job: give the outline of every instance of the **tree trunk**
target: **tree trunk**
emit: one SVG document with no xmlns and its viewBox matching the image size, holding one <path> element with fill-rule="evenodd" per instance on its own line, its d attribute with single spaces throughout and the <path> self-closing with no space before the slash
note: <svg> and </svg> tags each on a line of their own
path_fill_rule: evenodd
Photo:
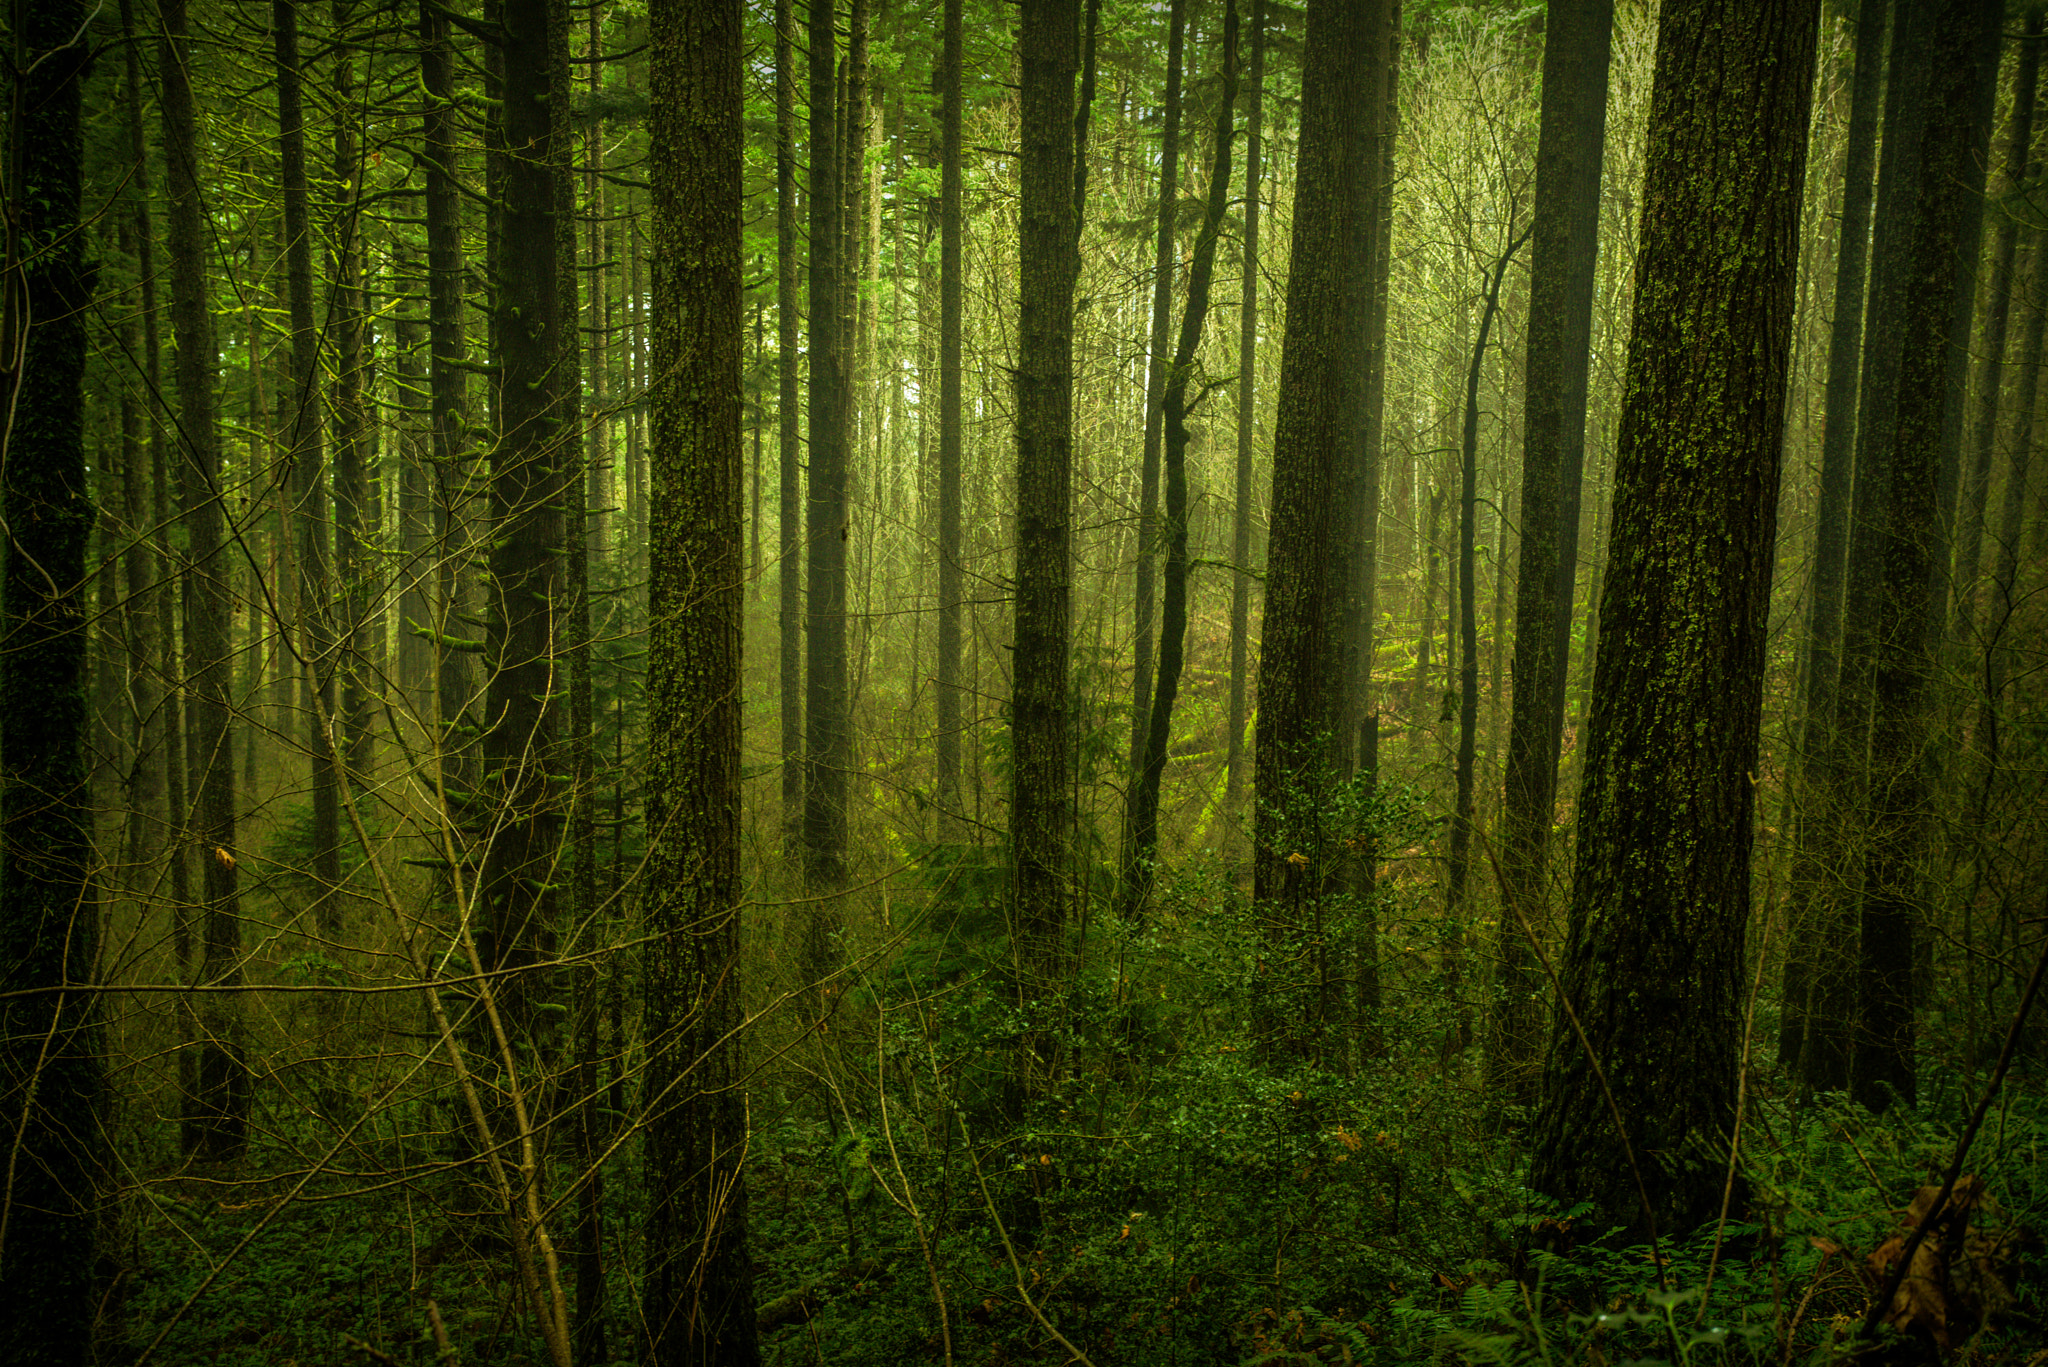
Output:
<svg viewBox="0 0 2048 1367">
<path fill-rule="evenodd" d="M 802 464 L 799 377 L 798 243 L 795 124 L 797 93 L 794 52 L 795 36 L 792 0 L 775 0 L 778 407 L 778 665 L 781 762 L 780 787 L 783 851 L 793 858 L 801 848 L 804 793 L 803 734 Z"/>
<path fill-rule="evenodd" d="M 131 0 L 123 0 L 121 11 L 126 107 L 132 212 L 122 224 L 139 283 L 139 310 L 130 333 L 130 354 L 141 358 L 143 396 L 134 402 L 124 397 L 124 432 L 130 420 L 149 425 L 148 450 L 136 453 L 127 471 L 125 512 L 132 538 L 125 568 L 130 601 L 131 703 L 138 725 L 126 854 L 138 887 L 143 885 L 174 809 L 166 802 L 168 747 L 178 734 L 170 721 L 176 691 L 164 688 L 170 590 L 166 585 L 167 563 L 159 548 L 169 507 L 161 483 L 165 466 L 160 350 L 150 165 L 144 121 L 145 101 L 139 45 L 134 38 Z"/>
<path fill-rule="evenodd" d="M 1531 230 L 1526 228 L 1506 245 L 1485 285 L 1481 315 L 1467 373 L 1460 450 L 1460 499 L 1458 567 L 1459 709 L 1455 773 L 1456 793 L 1448 854 L 1446 913 L 1449 934 L 1462 938 L 1465 933 L 1475 815 L 1475 785 L 1479 668 L 1476 563 L 1480 386 L 1488 341 L 1511 260 Z M 1470 1046 L 1470 1010 L 1461 1002 L 1458 1008 L 1456 1050 Z"/>
<path fill-rule="evenodd" d="M 224 536 L 217 409 L 213 386 L 217 359 L 208 286 L 207 220 L 198 173 L 198 144 L 190 75 L 185 0 L 162 0 L 159 60 L 169 210 L 165 245 L 170 259 L 180 439 L 185 448 L 178 466 L 187 541 L 184 641 L 191 700 L 192 831 L 203 871 L 200 981 L 215 988 L 237 988 L 241 982 L 240 923 L 235 830 L 237 817 L 230 706 L 232 563 Z M 182 1129 L 187 1155 L 214 1162 L 238 1158 L 245 1148 L 250 1086 L 238 993 L 207 993 L 200 1008 L 196 1093 Z"/>
<path fill-rule="evenodd" d="M 1350 587 L 1346 539 L 1352 530 L 1353 490 L 1363 393 L 1365 316 L 1371 273 L 1363 257 L 1374 236 L 1385 31 L 1387 0 L 1315 0 L 1309 5 L 1293 232 L 1274 446 L 1273 494 L 1255 748 L 1254 899 L 1266 908 L 1270 955 L 1285 959 L 1306 947 L 1315 966 L 1312 982 L 1275 983 L 1271 1013 L 1273 1027 L 1294 1035 L 1303 1012 L 1318 1030 L 1337 1012 L 1324 921 L 1328 893 L 1338 889 L 1345 832 L 1329 824 L 1334 786 L 1346 779 L 1345 740 L 1336 734 L 1345 714 L 1344 602 Z"/>
<path fill-rule="evenodd" d="M 1988 274 L 1988 310 L 1982 347 L 1983 357 L 1976 401 L 1971 414 L 1956 541 L 1952 583 L 1953 640 L 1968 650 L 1975 634 L 1978 589 L 1991 475 L 2006 367 L 2006 348 L 2021 220 L 2009 209 L 1999 213 Z M 2027 10 L 2024 35 L 2020 38 L 2000 187 L 2001 205 L 2023 192 L 2029 160 L 2041 62 L 2044 11 L 2036 6 Z"/>
<path fill-rule="evenodd" d="M 812 4 L 808 32 L 810 108 L 809 442 L 806 566 L 804 876 L 812 893 L 838 890 L 846 880 L 847 809 L 852 751 L 847 644 L 847 559 L 849 534 L 849 384 L 845 319 L 845 242 L 832 5 Z M 822 904 L 814 904 L 804 955 L 806 972 L 815 978 L 829 960 L 829 922 Z"/>
<path fill-rule="evenodd" d="M 1241 805 L 1245 774 L 1244 736 L 1248 695 L 1250 571 L 1253 487 L 1256 444 L 1259 235 L 1262 206 L 1262 130 L 1266 43 L 1265 0 L 1252 0 L 1250 86 L 1246 128 L 1246 157 L 1238 361 L 1236 460 L 1232 526 L 1229 690 L 1225 813 L 1234 817 Z"/>
<path fill-rule="evenodd" d="M 1918 176 L 1906 190 L 1914 199 L 1895 416 L 1879 488 L 1872 491 L 1873 522 L 1856 530 L 1878 567 L 1871 645 L 1867 851 L 1859 910 L 1861 938 L 1858 972 L 1859 1030 L 1849 1076 L 1852 1097 L 1873 1111 L 1916 1100 L 1912 1001 L 1916 930 L 1930 891 L 1919 865 L 1931 846 L 1934 755 L 1930 749 L 1936 650 L 1945 606 L 1947 520 L 1942 503 L 1949 429 L 1960 420 L 1961 388 L 1974 292 L 1983 171 L 1995 86 L 2001 7 L 1990 0 L 1947 0 L 1936 15 L 1908 5 L 1898 18 L 1901 28 L 1929 24 L 1932 58 Z"/>
<path fill-rule="evenodd" d="M 332 943 L 340 937 L 340 849 L 337 757 L 330 749 L 334 711 L 333 675 L 335 643 L 330 604 L 327 543 L 328 504 L 319 377 L 320 332 L 315 316 L 311 233 L 296 0 L 273 0 L 272 31 L 278 88 L 279 154 L 285 236 L 287 304 L 291 328 L 291 383 L 283 398 L 280 419 L 289 455 L 298 583 L 297 598 L 313 825 L 310 871 L 315 885 L 312 915 L 321 935 Z"/>
<path fill-rule="evenodd" d="M 1603 634 L 1578 813 L 1578 844 L 1563 982 L 1566 1012 L 1551 1040 L 1531 1185 L 1565 1203 L 1592 1202 L 1599 1222 L 1626 1223 L 1636 1236 L 1688 1229 L 1718 1211 L 1728 1168 L 1717 1154 L 1735 1120 L 1751 875 L 1750 854 L 1783 423 L 1817 21 L 1817 0 L 1766 0 L 1734 10 L 1710 0 L 1668 0 L 1661 15 L 1649 128 L 1635 302 L 1619 435 L 1613 527 L 1603 597 Z M 1610 1092 L 1627 1129 L 1617 1135 L 1608 1107 Z"/>
<path fill-rule="evenodd" d="M 1141 766 L 1153 687 L 1155 588 L 1154 565 L 1164 390 L 1170 363 L 1167 351 L 1171 326 L 1172 281 L 1177 257 L 1174 246 L 1178 206 L 1178 160 L 1187 0 L 1169 0 L 1169 34 L 1153 288 L 1147 355 L 1147 378 L 1136 555 L 1133 643 L 1133 684 L 1128 772 L 1134 785 Z"/>
<path fill-rule="evenodd" d="M 1842 921 L 1848 906 L 1838 887 L 1843 815 L 1829 806 L 1841 784 L 1829 763 L 1838 756 L 1830 736 L 1835 719 L 1856 428 L 1856 408 L 1880 101 L 1890 0 L 1861 0 L 1856 20 L 1853 75 L 1840 241 L 1830 339 L 1821 466 L 1807 631 L 1802 642 L 1800 752 L 1795 761 L 1798 810 L 1779 1051 L 1781 1063 L 1799 1068 L 1807 1087 L 1834 1090 L 1846 1084 L 1853 994 L 1844 954 L 1837 952 L 1854 934 Z"/>
<path fill-rule="evenodd" d="M 655 0 L 650 172 L 653 185 L 654 402 L 650 676 L 651 750 L 645 1027 L 649 1061 L 645 1183 L 648 1218 L 644 1303 L 654 1308 L 652 1361 L 663 1366 L 750 1367 L 759 1361 L 743 1167 L 748 1135 L 739 968 L 743 562 L 741 532 L 741 271 L 743 25 L 740 4 Z"/>
<path fill-rule="evenodd" d="M 93 980 L 99 929 L 88 766 L 88 607 L 82 593 L 94 515 L 87 482 L 83 387 L 92 286 L 81 235 L 84 164 L 81 87 L 95 39 L 83 0 L 16 1 L 11 17 L 15 79 L 0 337 L 14 369 L 1 503 L 8 531 L 0 612 L 9 649 L 0 694 L 0 743 L 8 768 L 0 796 L 0 966 L 0 1109 L 9 1130 L 6 1243 L 0 1250 L 0 1288 L 15 1328 L 0 1336 L 0 1363 L 80 1367 L 95 1360 L 95 1228 L 106 1157 L 103 1124 L 107 1092 L 93 995 L 46 991 Z"/>
<path fill-rule="evenodd" d="M 338 614 L 334 642 L 337 653 L 331 664 L 335 697 L 331 739 L 350 773 L 361 776 L 370 766 L 372 734 L 364 676 L 376 667 L 371 652 L 374 607 L 364 542 L 379 540 L 371 486 L 376 447 L 364 401 L 370 378 L 368 309 L 358 195 L 364 174 L 352 120 L 362 116 L 355 91 L 349 19 L 354 0 L 334 0 L 334 82 L 333 175 L 338 189 L 330 234 L 334 329 L 337 341 L 332 406 L 333 436 L 334 603 Z"/>
<path fill-rule="evenodd" d="M 963 206 L 962 130 L 963 0 L 945 0 L 941 60 L 940 225 L 938 380 L 937 513 L 938 592 L 936 710 L 939 806 L 948 814 L 961 812 L 962 650 L 963 609 L 962 462 Z"/>
<path fill-rule="evenodd" d="M 1222 41 L 1221 86 L 1205 214 L 1190 263 L 1187 300 L 1162 399 L 1164 417 L 1167 539 L 1157 680 L 1150 704 L 1146 741 L 1130 800 L 1123 867 L 1122 910 L 1127 919 L 1139 914 L 1150 887 L 1158 840 L 1158 811 L 1174 708 L 1183 667 L 1188 611 L 1188 496 L 1186 466 L 1190 414 L 1189 379 L 1206 323 L 1216 247 L 1229 192 L 1234 108 L 1238 78 L 1238 24 L 1235 0 L 1226 0 Z"/>
<path fill-rule="evenodd" d="M 472 553 L 468 528 L 472 453 L 467 434 L 468 412 L 460 199 L 455 173 L 453 61 L 447 16 L 436 0 L 420 0 L 420 66 L 424 100 L 422 117 L 429 323 L 429 378 L 436 593 L 426 624 L 435 662 L 437 775 L 455 820 L 447 833 L 457 859 L 459 832 L 480 820 L 470 702 L 474 689 L 468 652 L 451 648 L 451 641 L 465 635 L 470 606 L 468 563 Z"/>
<path fill-rule="evenodd" d="M 523 98 L 503 102 L 505 154 L 496 308 L 499 360 L 499 438 L 492 456 L 487 715 L 483 732 L 484 780 L 496 827 L 483 873 L 484 929 L 479 948 L 485 971 L 517 970 L 538 963 L 550 947 L 554 926 L 553 867 L 560 840 L 562 813 L 549 776 L 560 759 L 557 749 L 555 625 L 558 610 L 566 606 L 561 584 L 562 516 L 574 429 L 565 423 L 572 400 L 563 391 L 564 341 L 560 300 L 555 108 L 549 99 Z M 554 79 L 552 0 L 505 0 L 502 12 L 506 89 L 525 92 L 547 91 Z M 514 973 L 494 987 L 508 1031 L 525 1036 L 531 976 Z"/>
<path fill-rule="evenodd" d="M 1073 744 L 1068 672 L 1071 600 L 1073 297 L 1077 271 L 1073 218 L 1078 13 L 1074 0 L 1023 0 L 1020 46 L 1023 154 L 1020 241 L 1020 305 L 1016 371 L 1017 525 L 1011 725 L 1012 930 L 1020 1005 L 1035 998 L 1048 1001 L 1062 973 L 1065 920 L 1069 898 Z M 1036 1093 L 1055 1064 L 1037 1046 L 1050 1047 L 1050 1022 L 1041 1019 L 1017 1080 L 1026 1096 Z"/>
<path fill-rule="evenodd" d="M 1612 24 L 1614 0 L 1554 0 L 1547 17 L 1531 246 L 1519 551 L 1502 829 L 1503 910 L 1495 946 L 1497 968 L 1487 1065 L 1489 1089 L 1522 1106 L 1536 1102 L 1545 995 L 1528 938 L 1549 924 L 1549 838 L 1555 810 L 1576 564 Z"/>
</svg>

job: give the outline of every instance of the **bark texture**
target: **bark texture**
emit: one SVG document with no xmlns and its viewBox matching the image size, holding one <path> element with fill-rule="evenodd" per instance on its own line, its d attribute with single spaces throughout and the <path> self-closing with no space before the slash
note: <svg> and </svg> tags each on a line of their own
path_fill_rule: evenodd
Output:
<svg viewBox="0 0 2048 1367">
<path fill-rule="evenodd" d="M 1736 1096 L 1754 789 L 1801 205 L 1817 24 L 1817 0 L 1767 0 L 1732 10 L 1711 0 L 1673 0 L 1662 11 L 1651 105 L 1636 294 L 1618 442 L 1614 512 L 1585 765 L 1564 985 L 1566 1013 L 1553 1033 L 1535 1134 L 1534 1186 L 1566 1203 L 1591 1201 L 1600 1220 L 1677 1231 L 1711 1217 L 1719 1205 Z M 1609 1088 L 1628 1132 L 1617 1134 L 1605 1101 Z"/>
</svg>

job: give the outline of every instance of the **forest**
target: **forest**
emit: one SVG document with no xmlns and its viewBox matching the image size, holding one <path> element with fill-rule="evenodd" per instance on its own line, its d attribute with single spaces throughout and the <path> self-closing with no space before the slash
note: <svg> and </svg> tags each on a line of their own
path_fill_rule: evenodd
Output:
<svg viewBox="0 0 2048 1367">
<path fill-rule="evenodd" d="M 0 1364 L 1096 1365 L 2048 1365 L 2048 474 L 2031 457 L 2048 439 L 2048 3 L 1984 0 L 0 0 L 9 78 L 0 153 Z"/>
</svg>

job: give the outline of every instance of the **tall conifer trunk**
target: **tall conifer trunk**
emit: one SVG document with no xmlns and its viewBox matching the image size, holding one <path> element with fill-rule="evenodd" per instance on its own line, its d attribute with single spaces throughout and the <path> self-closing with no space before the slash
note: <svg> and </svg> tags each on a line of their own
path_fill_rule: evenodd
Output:
<svg viewBox="0 0 2048 1367">
<path fill-rule="evenodd" d="M 1126 916 L 1137 915 L 1150 887 L 1152 862 L 1158 846 L 1158 812 L 1173 714 L 1183 668 L 1188 619 L 1188 581 L 1189 559 L 1187 449 L 1190 438 L 1188 423 L 1193 403 L 1188 393 L 1191 373 L 1206 324 L 1216 249 L 1230 187 L 1234 110 L 1238 78 L 1238 20 L 1235 0 L 1226 0 L 1222 41 L 1222 76 L 1205 213 L 1190 264 L 1187 298 L 1176 348 L 1166 375 L 1161 401 L 1164 429 L 1166 494 L 1166 546 L 1157 678 L 1147 709 L 1148 726 L 1130 801 L 1123 869 L 1123 905 Z"/>
<path fill-rule="evenodd" d="M 439 781 L 448 794 L 456 830 L 476 820 L 479 783 L 470 731 L 473 685 L 469 652 L 452 648 L 452 641 L 467 636 L 469 533 L 471 448 L 467 431 L 469 413 L 464 315 L 461 204 L 455 173 L 453 61 L 448 20 L 436 0 L 421 0 L 419 38 L 421 71 L 429 333 L 428 373 L 432 443 L 433 552 L 436 590 L 428 621 L 415 628 L 427 632 L 434 655 Z"/>
<path fill-rule="evenodd" d="M 1252 0 L 1249 104 L 1247 118 L 1238 356 L 1237 423 L 1231 552 L 1232 569 L 1226 795 L 1225 812 L 1234 817 L 1241 803 L 1245 776 L 1244 734 L 1249 690 L 1249 621 L 1253 478 L 1256 446 L 1259 235 L 1262 209 L 1262 146 L 1266 40 L 1265 0 Z"/>
<path fill-rule="evenodd" d="M 795 123 L 797 100 L 793 0 L 775 0 L 778 416 L 778 659 L 782 844 L 786 856 L 795 857 L 801 847 L 804 782 L 803 745 L 803 535 L 801 421 L 799 370 L 798 242 Z"/>
<path fill-rule="evenodd" d="M 1837 754 L 1831 733 L 1835 721 L 1842 635 L 1841 604 L 1847 565 L 1858 387 L 1885 44 L 1891 0 L 1861 0 L 1857 16 L 1841 233 L 1831 327 L 1820 479 L 1807 630 L 1801 642 L 1801 730 L 1795 777 L 1799 807 L 1790 885 L 1791 907 L 1780 1045 L 1780 1061 L 1799 1068 L 1808 1087 L 1836 1090 L 1846 1082 L 1853 997 L 1845 956 L 1839 952 L 1846 904 L 1839 885 L 1840 829 Z"/>
<path fill-rule="evenodd" d="M 1347 777 L 1348 748 L 1342 735 L 1348 654 L 1344 605 L 1351 588 L 1348 540 L 1356 523 L 1355 480 L 1364 392 L 1366 317 L 1372 274 L 1366 254 L 1375 237 L 1385 46 L 1388 0 L 1312 0 L 1308 11 L 1300 143 L 1274 451 L 1271 533 L 1259 670 L 1260 702 L 1255 737 L 1254 895 L 1266 921 L 1268 963 L 1308 959 L 1309 979 L 1275 983 L 1270 1021 L 1291 1048 L 1333 1022 L 1338 985 L 1324 919 L 1327 895 L 1341 887 L 1341 840 L 1326 824 L 1333 784 Z"/>
<path fill-rule="evenodd" d="M 1169 0 L 1169 31 L 1151 312 L 1148 336 L 1145 423 L 1141 456 L 1133 637 L 1133 686 L 1128 766 L 1134 783 L 1141 765 L 1153 689 L 1157 516 L 1164 391 L 1171 364 L 1169 353 L 1179 187 L 1178 172 L 1187 0 Z"/>
<path fill-rule="evenodd" d="M 1488 1052 L 1488 1083 L 1523 1105 L 1535 1101 L 1543 993 L 1522 922 L 1539 933 L 1549 920 L 1549 837 L 1554 816 L 1577 553 L 1580 479 L 1583 463 L 1613 0 L 1555 0 L 1547 13 L 1531 248 L 1519 553 L 1503 812 L 1503 896 L 1514 904 L 1498 921 L 1496 1001 Z"/>
<path fill-rule="evenodd" d="M 232 592 L 220 483 L 218 412 L 213 386 L 217 357 L 208 283 L 207 223 L 199 172 L 199 148 L 191 82 L 186 0 L 162 0 L 159 57 L 169 208 L 165 245 L 170 259 L 180 442 L 178 477 L 187 538 L 184 638 L 186 675 L 190 680 L 190 742 L 193 797 L 191 828 L 203 874 L 200 903 L 201 983 L 230 990 L 241 985 L 236 786 L 230 707 Z M 238 993 L 209 992 L 200 1004 L 196 1088 L 182 1132 L 186 1153 L 205 1160 L 232 1160 L 245 1149 L 250 1086 Z"/>
<path fill-rule="evenodd" d="M 739 0 L 655 0 L 650 174 L 653 184 L 654 396 L 651 569 L 649 878 L 645 1026 L 649 1060 L 646 1155 L 647 1259 L 643 1298 L 657 1367 L 751 1367 L 759 1361 L 743 1163 L 748 1143 L 740 968 L 741 646 L 745 569 L 741 539 L 741 457 L 743 29 Z"/>
<path fill-rule="evenodd" d="M 1563 1202 L 1590 1201 L 1602 1222 L 1676 1234 L 1716 1214 L 1725 1188 L 1725 1144 L 1735 1122 L 1751 879 L 1750 856 L 1783 425 L 1817 23 L 1817 0 L 1762 0 L 1733 9 L 1716 0 L 1668 0 L 1662 10 L 1650 110 L 1639 258 L 1618 447 L 1611 546 L 1602 598 L 1602 634 L 1577 820 L 1579 832 L 1563 983 L 1566 1010 L 1552 1035 L 1531 1184 Z M 1611 1091 L 1627 1133 L 1618 1135 L 1606 1101 Z"/>
<path fill-rule="evenodd" d="M 1017 535 L 1011 716 L 1012 768 L 1010 824 L 1013 860 L 1012 932 L 1020 1003 L 1034 999 L 1049 1002 L 1061 971 L 1071 873 L 1073 736 L 1068 671 L 1071 640 L 1073 297 L 1078 264 L 1074 232 L 1075 83 L 1078 61 L 1078 13 L 1074 0 L 1023 0 L 1020 48 L 1022 87 L 1021 283 L 1015 387 Z M 1039 1020 L 1018 1076 L 1027 1095 L 1037 1090 L 1052 1067 L 1049 1021 Z"/>
<path fill-rule="evenodd" d="M 963 566 L 962 519 L 962 368 L 963 248 L 962 92 L 963 0 L 944 0 L 941 68 L 940 224 L 938 382 L 939 406 L 937 516 L 938 595 L 936 707 L 938 786 L 941 809 L 949 813 L 961 810 Z"/>
<path fill-rule="evenodd" d="M 10 1148 L 5 1170 L 6 1229 L 0 1252 L 0 1303 L 8 1307 L 0 1361 L 11 1367 L 81 1367 L 93 1361 L 95 1229 L 105 1166 L 104 1109 L 107 1099 L 96 1003 L 88 990 L 95 975 L 100 912 L 94 879 L 88 766 L 88 607 L 82 593 L 94 514 L 87 481 L 84 381 L 92 286 L 82 229 L 84 158 L 81 88 L 95 37 L 82 0 L 16 1 L 10 16 L 14 80 L 0 321 L 11 398 L 0 501 L 7 528 L 0 624 L 9 647 L 0 692 L 0 746 L 8 766 L 0 796 L 0 1085 Z"/>
<path fill-rule="evenodd" d="M 1919 172 L 1908 191 L 1914 200 L 1895 415 L 1878 488 L 1871 492 L 1872 521 L 1855 532 L 1877 567 L 1871 651 L 1867 849 L 1859 907 L 1858 1030 L 1850 1072 L 1851 1095 L 1866 1107 L 1882 1111 L 1894 1097 L 1911 1106 L 1917 1096 L 1913 1021 L 1917 926 L 1932 891 L 1920 863 L 1931 847 L 1935 758 L 1931 750 L 1935 658 L 1946 598 L 1947 513 L 1945 460 L 1961 417 L 1961 386 L 1974 293 L 1983 168 L 1995 87 L 2000 7 L 1994 0 L 1950 0 L 1899 22 L 1930 24 L 1932 59 Z"/>
<path fill-rule="evenodd" d="M 505 0 L 502 10 L 506 88 L 525 96 L 504 101 L 503 205 L 497 278 L 496 323 L 499 359 L 499 434 L 491 462 L 492 543 L 486 660 L 490 671 L 482 746 L 495 827 L 484 868 L 485 930 L 479 946 L 485 970 L 519 969 L 536 963 L 552 941 L 556 857 L 562 816 L 549 776 L 559 762 L 555 708 L 558 614 L 567 607 L 562 585 L 563 507 L 573 460 L 574 429 L 565 425 L 556 150 L 552 0 Z M 523 1030 L 531 981 L 515 973 L 496 987 L 509 1028 Z"/>
<path fill-rule="evenodd" d="M 339 937 L 340 844 L 337 757 L 329 746 L 336 714 L 333 681 L 335 642 L 330 604 L 327 478 L 319 371 L 320 330 L 316 322 L 297 6 L 294 0 L 273 0 L 271 21 L 278 89 L 280 170 L 283 194 L 287 302 L 291 331 L 291 383 L 283 394 L 280 426 L 286 435 L 297 568 L 297 616 L 313 821 L 312 873 L 316 887 L 313 914 L 321 933 L 331 941 Z"/>
<path fill-rule="evenodd" d="M 807 884 L 818 893 L 839 889 L 846 879 L 847 804 L 852 756 L 846 638 L 849 519 L 849 437 L 846 296 L 845 223 L 833 7 L 829 0 L 812 0 L 808 34 L 810 120 L 809 453 L 806 517 L 806 588 L 804 873 Z M 822 910 L 812 915 L 805 954 L 806 968 L 815 974 L 829 958 L 827 921 Z"/>
</svg>

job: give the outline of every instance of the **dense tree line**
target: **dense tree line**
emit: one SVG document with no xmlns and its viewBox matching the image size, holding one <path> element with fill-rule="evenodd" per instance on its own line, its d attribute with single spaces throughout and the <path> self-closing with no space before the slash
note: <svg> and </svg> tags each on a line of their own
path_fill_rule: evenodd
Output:
<svg viewBox="0 0 2048 1367">
<path fill-rule="evenodd" d="M 1590 1352 L 1684 1357 L 1715 1312 L 1721 1352 L 1764 1360 L 2017 1360 L 2043 1306 L 2006 1262 L 2048 1216 L 2040 1171 L 2044 703 L 2039 378 L 2048 326 L 2039 6 L 1978 0 L 1554 0 L 1540 6 L 1387 0 L 943 0 L 327 0 L 16 0 L 7 10 L 0 442 L 0 1289 L 0 1360 L 695 1362 L 1475 1360 L 1561 1332 Z"/>
</svg>

